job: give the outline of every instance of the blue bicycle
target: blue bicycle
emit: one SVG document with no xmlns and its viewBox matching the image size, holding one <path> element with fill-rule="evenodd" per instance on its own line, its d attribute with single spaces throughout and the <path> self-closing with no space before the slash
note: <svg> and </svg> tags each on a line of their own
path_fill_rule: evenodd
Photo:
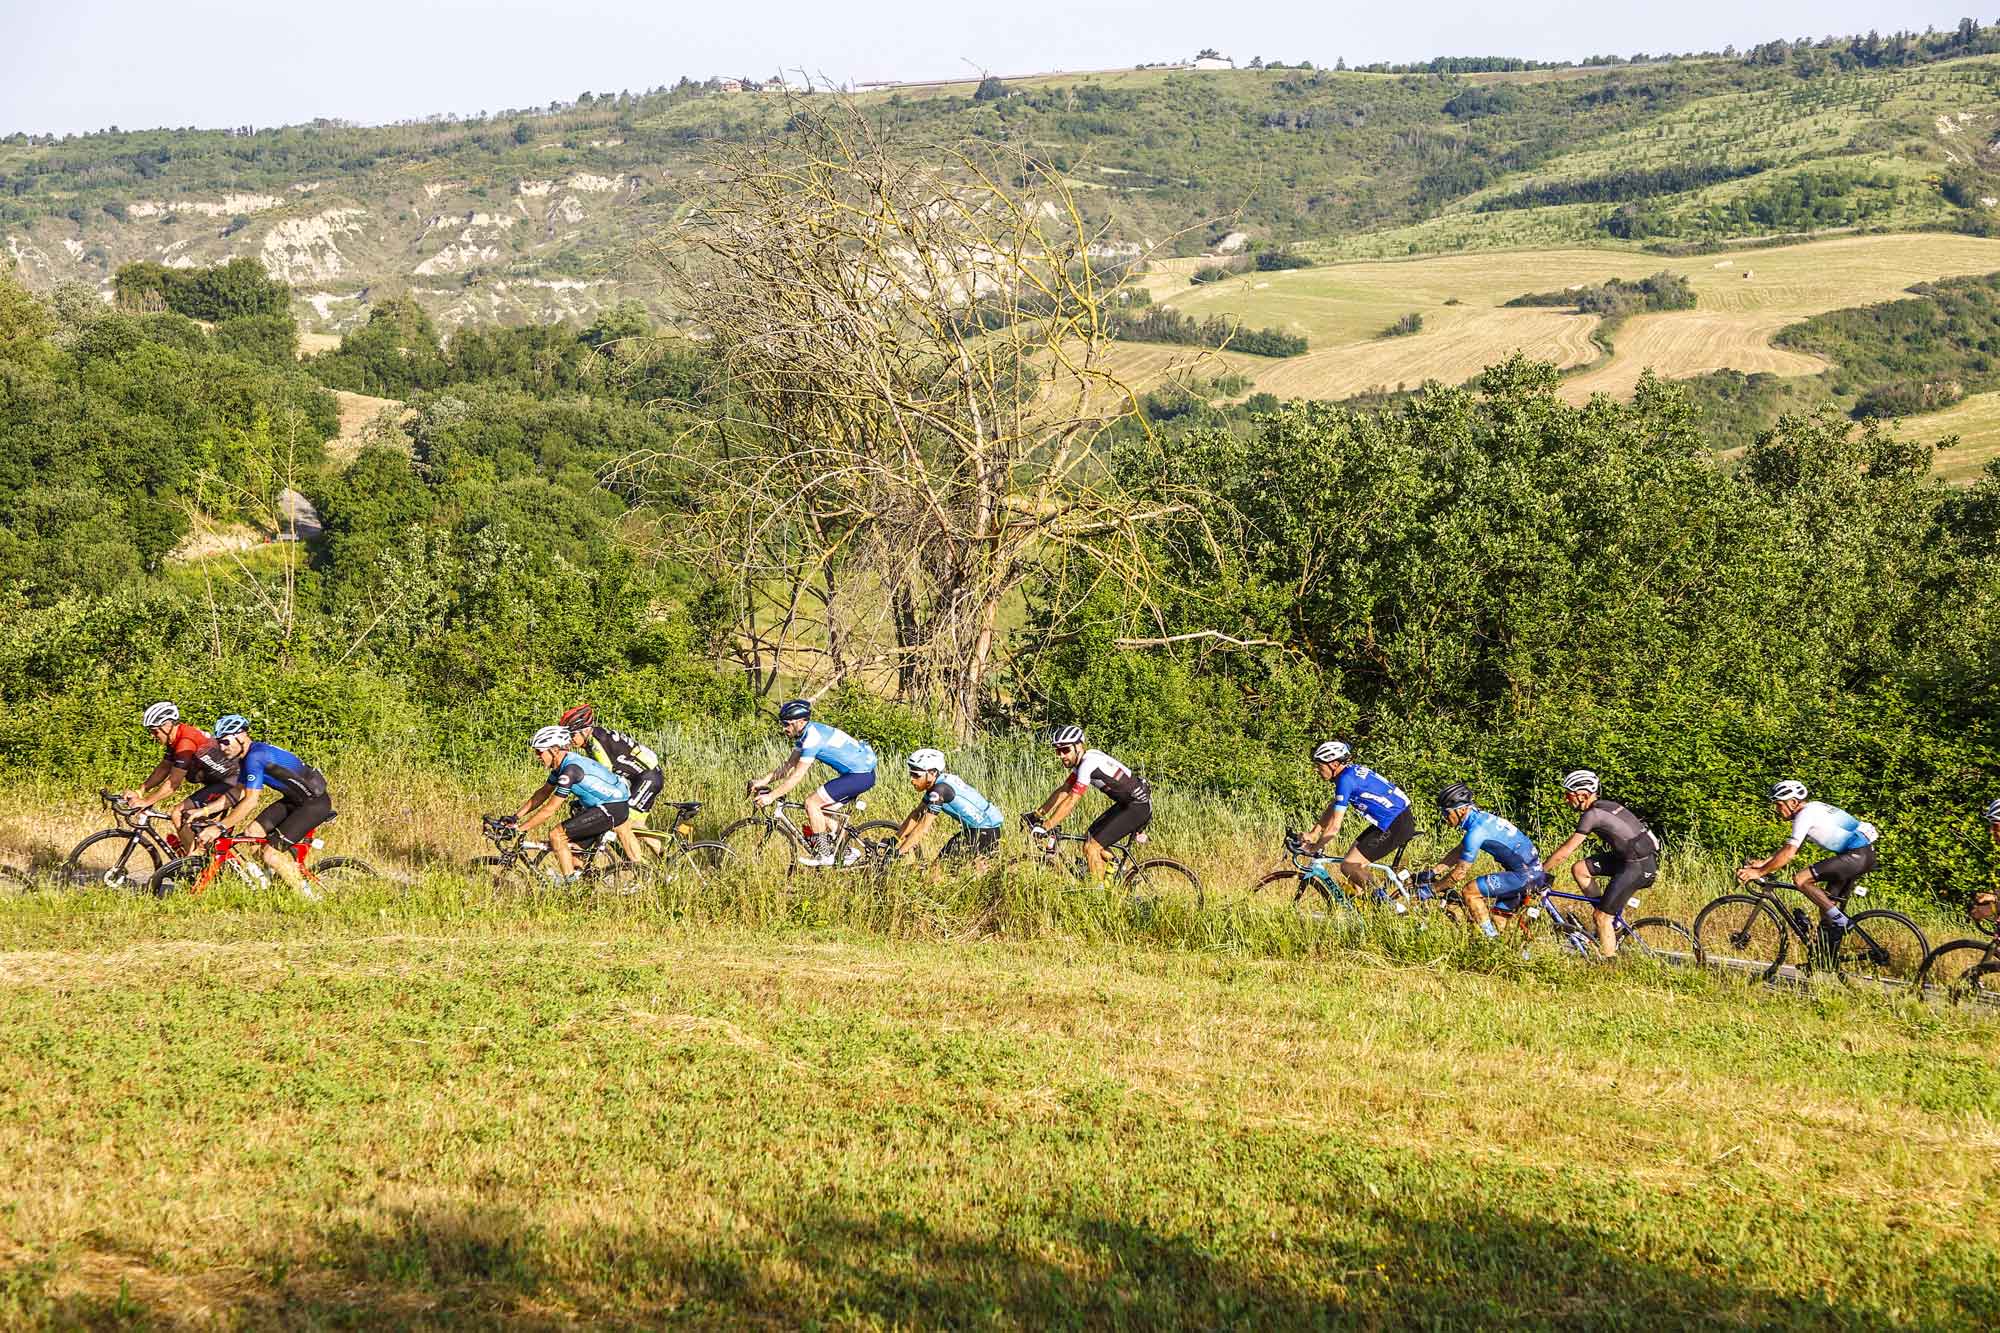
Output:
<svg viewBox="0 0 2000 1333">
<path fill-rule="evenodd" d="M 1338 910 L 1359 914 L 1354 887 L 1339 870 L 1337 860 L 1306 850 L 1300 833 L 1287 829 L 1283 843 L 1291 865 L 1267 873 L 1252 886 L 1254 893 L 1286 896 L 1295 908 L 1309 915 L 1324 916 Z M 1381 876 L 1381 882 L 1365 897 L 1402 915 L 1434 905 L 1436 898 L 1429 888 L 1393 864 L 1377 862 L 1369 866 Z"/>
</svg>

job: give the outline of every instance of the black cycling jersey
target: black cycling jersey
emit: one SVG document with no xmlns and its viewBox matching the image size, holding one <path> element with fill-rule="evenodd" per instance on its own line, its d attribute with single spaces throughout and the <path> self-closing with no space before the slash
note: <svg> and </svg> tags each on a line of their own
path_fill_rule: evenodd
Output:
<svg viewBox="0 0 2000 1333">
<path fill-rule="evenodd" d="M 239 778 L 240 764 L 224 753 L 219 743 L 212 742 L 194 753 L 186 768 L 188 779 L 200 787 L 235 786 Z"/>
<path fill-rule="evenodd" d="M 1580 817 L 1577 828 L 1579 834 L 1596 836 L 1610 849 L 1629 860 L 1636 861 L 1657 857 L 1660 850 L 1659 840 L 1639 817 L 1619 802 L 1600 796 Z"/>
<path fill-rule="evenodd" d="M 659 761 L 652 751 L 625 733 L 598 724 L 592 727 L 593 749 L 601 752 L 601 762 L 629 780 L 659 768 Z"/>
</svg>

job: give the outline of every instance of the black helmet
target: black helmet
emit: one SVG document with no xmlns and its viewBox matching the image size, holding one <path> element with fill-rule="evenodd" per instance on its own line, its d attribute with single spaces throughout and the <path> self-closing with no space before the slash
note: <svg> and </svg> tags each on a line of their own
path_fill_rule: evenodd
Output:
<svg viewBox="0 0 2000 1333">
<path fill-rule="evenodd" d="M 810 719 L 812 707 L 810 701 L 803 699 L 792 699 L 781 705 L 778 711 L 778 717 L 781 722 Z"/>
<path fill-rule="evenodd" d="M 1439 811 L 1447 813 L 1473 804 L 1473 791 L 1463 781 L 1455 781 L 1439 791 L 1436 800 Z"/>
</svg>

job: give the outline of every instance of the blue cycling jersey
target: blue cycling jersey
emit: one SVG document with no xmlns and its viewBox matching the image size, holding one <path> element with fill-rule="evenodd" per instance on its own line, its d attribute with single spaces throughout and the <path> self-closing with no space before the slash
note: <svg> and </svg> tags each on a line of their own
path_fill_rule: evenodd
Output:
<svg viewBox="0 0 2000 1333">
<path fill-rule="evenodd" d="M 1366 766 L 1349 764 L 1335 778 L 1333 804 L 1335 810 L 1346 809 L 1351 803 L 1378 829 L 1387 829 L 1410 805 L 1409 797 L 1395 784 Z"/>
<path fill-rule="evenodd" d="M 1504 817 L 1473 807 L 1463 827 L 1464 839 L 1460 852 L 1460 859 L 1468 865 L 1476 861 L 1482 851 L 1491 856 L 1508 870 L 1517 872 L 1541 864 L 1539 855 L 1530 838 Z"/>
<path fill-rule="evenodd" d="M 816 760 L 842 774 L 872 772 L 877 768 L 877 756 L 870 746 L 841 730 L 820 722 L 811 722 L 801 733 L 797 742 L 798 752 L 809 763 Z"/>
<path fill-rule="evenodd" d="M 327 792 L 323 775 L 290 752 L 262 741 L 252 741 L 241 762 L 237 782 L 243 789 L 254 790 L 269 787 L 286 800 L 306 800 L 322 796 Z"/>
<path fill-rule="evenodd" d="M 968 829 L 998 829 L 1004 826 L 1004 817 L 999 808 L 961 778 L 945 772 L 924 795 L 924 807 L 930 814 L 942 813 L 952 816 Z"/>
<path fill-rule="evenodd" d="M 628 784 L 608 767 L 585 755 L 572 753 L 555 769 L 551 771 L 548 782 L 562 795 L 588 808 L 628 801 L 631 793 Z"/>
</svg>

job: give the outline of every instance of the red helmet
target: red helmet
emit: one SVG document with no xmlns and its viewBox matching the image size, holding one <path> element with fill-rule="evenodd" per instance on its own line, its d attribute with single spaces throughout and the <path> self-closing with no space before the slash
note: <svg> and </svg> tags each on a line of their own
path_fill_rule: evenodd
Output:
<svg viewBox="0 0 2000 1333">
<path fill-rule="evenodd" d="M 559 719 L 561 725 L 573 730 L 593 726 L 595 722 L 594 708 L 587 704 L 579 704 L 564 712 Z"/>
</svg>

